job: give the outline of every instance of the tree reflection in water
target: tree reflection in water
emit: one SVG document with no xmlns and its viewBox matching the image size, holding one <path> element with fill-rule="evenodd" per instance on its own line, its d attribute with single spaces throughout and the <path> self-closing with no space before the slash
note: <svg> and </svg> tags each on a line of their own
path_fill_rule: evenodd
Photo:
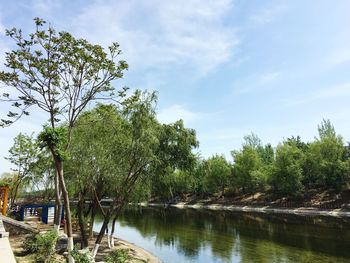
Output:
<svg viewBox="0 0 350 263">
<path fill-rule="evenodd" d="M 270 215 L 234 212 L 167 208 L 138 208 L 127 209 L 119 220 L 121 227 L 135 228 L 145 240 L 154 237 L 154 246 L 163 249 L 168 247 L 176 248 L 177 252 L 191 262 L 198 262 L 199 255 L 203 254 L 200 261 L 211 262 L 316 262 L 350 262 L 350 239 L 349 220 L 344 219 L 275 215 Z M 175 258 L 164 259 L 165 262 L 177 262 Z M 121 237 L 127 239 L 129 237 Z M 131 240 L 137 244 L 135 240 Z"/>
</svg>

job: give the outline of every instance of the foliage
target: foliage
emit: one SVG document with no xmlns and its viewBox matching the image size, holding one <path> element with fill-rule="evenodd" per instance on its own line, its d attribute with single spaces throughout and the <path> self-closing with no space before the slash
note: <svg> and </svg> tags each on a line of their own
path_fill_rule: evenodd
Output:
<svg viewBox="0 0 350 263">
<path fill-rule="evenodd" d="M 224 189 L 229 183 L 229 181 L 231 177 L 231 168 L 230 166 L 224 157 L 224 156 L 215 155 L 207 160 L 205 166 L 207 171 L 206 172 L 205 182 L 207 183 L 206 187 L 210 193 L 214 193 L 219 192 L 224 193 Z"/>
<path fill-rule="evenodd" d="M 307 163 L 309 170 L 310 176 L 318 185 L 339 188 L 347 182 L 349 178 L 349 159 L 344 159 L 346 147 L 345 149 L 342 137 L 337 135 L 332 124 L 328 120 L 324 120 L 319 127 L 319 137 L 314 142 L 310 144 L 307 159 Z"/>
<path fill-rule="evenodd" d="M 253 147 L 249 146 L 244 146 L 241 151 L 233 151 L 232 153 L 234 160 L 234 166 L 233 171 L 235 179 L 235 182 L 238 187 L 242 187 L 243 192 L 250 192 L 256 190 L 258 185 L 258 181 L 260 180 L 259 175 L 259 171 L 262 167 L 262 160 L 258 152 Z"/>
<path fill-rule="evenodd" d="M 26 239 L 24 243 L 24 248 L 27 253 L 34 253 L 35 255 L 35 262 L 41 263 L 51 263 L 53 259 L 56 252 L 55 248 L 57 239 L 58 239 L 58 234 L 54 231 L 47 231 L 49 232 L 36 234 L 35 236 L 31 236 Z"/>
<path fill-rule="evenodd" d="M 178 194 L 182 194 L 188 191 L 192 181 L 188 174 L 190 172 L 194 169 L 196 162 L 196 155 L 192 152 L 194 148 L 198 147 L 195 130 L 191 129 L 185 128 L 182 119 L 172 124 L 166 124 L 158 125 L 159 139 L 159 145 L 156 150 L 155 155 L 156 157 L 152 167 L 152 172 L 154 176 L 152 180 L 152 189 L 154 194 L 168 198 Z"/>
<path fill-rule="evenodd" d="M 7 173 L 3 173 L 1 176 L 0 181 L 0 187 L 10 187 L 12 186 L 13 178 L 14 176 L 15 178 L 16 174 Z"/>
<path fill-rule="evenodd" d="M 40 143 L 41 148 L 47 147 L 49 149 L 55 149 L 54 153 L 58 159 L 63 161 L 67 159 L 67 155 L 65 152 L 65 150 L 67 142 L 67 137 L 68 131 L 66 126 L 52 127 L 45 125 L 43 130 L 38 136 L 38 140 Z"/>
<path fill-rule="evenodd" d="M 73 250 L 71 251 L 71 255 L 72 255 L 76 263 L 90 263 L 94 262 L 93 258 L 89 250 L 83 251 L 78 251 L 77 247 L 75 246 Z"/>
<path fill-rule="evenodd" d="M 37 195 L 43 199 L 49 200 L 53 199 L 55 194 L 54 190 L 55 170 L 54 164 L 52 160 L 52 157 L 49 151 L 45 148 L 38 153 L 36 162 L 32 166 L 32 172 L 31 179 L 29 185 L 31 190 L 31 194 Z"/>
<path fill-rule="evenodd" d="M 276 158 L 275 163 L 273 167 L 270 179 L 270 183 L 272 186 L 275 193 L 289 195 L 299 195 L 303 191 L 302 178 L 303 180 L 302 167 L 303 155 L 302 151 L 298 148 L 296 144 L 292 144 L 288 142 L 278 145 L 276 152 Z"/>
<path fill-rule="evenodd" d="M 105 262 L 108 263 L 123 263 L 128 262 L 134 258 L 130 255 L 130 250 L 128 249 L 115 249 L 117 250 L 113 250 L 110 254 L 105 257 Z"/>
<path fill-rule="evenodd" d="M 45 27 L 46 22 L 39 18 L 34 18 L 36 30 L 27 37 L 23 36 L 22 30 L 14 28 L 6 31 L 6 35 L 15 41 L 17 49 L 6 53 L 6 66 L 8 71 L 0 71 L 0 81 L 9 87 L 13 87 L 18 93 L 11 91 L 11 93 L 6 92 L 2 94 L 3 99 L 11 102 L 14 110 L 9 112 L 6 119 L 2 119 L 2 125 L 9 125 L 23 115 L 29 115 L 28 107 L 35 105 L 49 114 L 51 126 L 60 121 L 61 116 L 65 116 L 71 128 L 75 121 L 88 102 L 105 93 L 110 97 L 114 95 L 111 81 L 122 77 L 122 71 L 128 68 L 125 61 L 114 62 L 121 52 L 117 43 L 113 43 L 106 52 L 101 46 L 91 44 L 84 39 L 74 38 L 70 33 L 62 31 L 58 32 L 50 26 Z M 124 95 L 124 90 L 117 95 Z"/>
<path fill-rule="evenodd" d="M 259 190 L 265 190 L 267 183 L 267 179 L 269 176 L 274 159 L 274 151 L 270 144 L 263 146 L 259 137 L 254 134 L 250 134 L 252 135 L 245 136 L 243 145 L 242 150 L 238 151 L 231 151 L 234 160 L 233 171 L 234 178 L 233 185 L 234 186 L 242 189 L 243 192 L 251 192 Z"/>
<path fill-rule="evenodd" d="M 34 163 L 38 160 L 39 149 L 37 144 L 33 137 L 33 133 L 31 136 L 20 133 L 14 138 L 14 145 L 10 148 L 8 157 L 5 157 L 5 159 L 9 160 L 15 168 L 11 169 L 16 172 L 15 176 L 12 179 L 10 191 L 11 202 L 11 206 L 14 204 L 17 197 L 18 192 L 23 185 L 27 185 L 32 181 Z"/>
</svg>

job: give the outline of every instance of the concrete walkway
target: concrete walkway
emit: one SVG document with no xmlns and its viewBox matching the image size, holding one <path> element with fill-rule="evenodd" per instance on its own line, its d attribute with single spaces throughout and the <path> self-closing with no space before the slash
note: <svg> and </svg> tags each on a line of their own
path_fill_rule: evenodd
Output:
<svg viewBox="0 0 350 263">
<path fill-rule="evenodd" d="M 3 237 L 5 238 L 0 238 L 0 262 L 12 263 L 16 263 L 15 256 L 14 258 L 13 252 L 10 245 L 8 237 Z"/>
<path fill-rule="evenodd" d="M 0 262 L 12 263 L 16 263 L 16 262 L 8 237 L 8 231 L 7 233 L 3 225 L 2 219 L 0 217 Z"/>
</svg>

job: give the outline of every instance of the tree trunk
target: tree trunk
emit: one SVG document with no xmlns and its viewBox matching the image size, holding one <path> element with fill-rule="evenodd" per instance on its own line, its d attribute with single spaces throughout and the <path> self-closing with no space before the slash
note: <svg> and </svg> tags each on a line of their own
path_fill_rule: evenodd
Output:
<svg viewBox="0 0 350 263">
<path fill-rule="evenodd" d="M 17 197 L 18 189 L 21 182 L 21 180 L 18 180 L 16 183 L 15 188 L 13 192 L 13 197 L 12 195 L 10 207 L 13 207 L 15 203 L 15 201 Z"/>
<path fill-rule="evenodd" d="M 61 218 L 62 208 L 61 193 L 59 181 L 58 172 L 56 169 L 55 182 L 55 204 L 54 223 L 54 230 L 58 233 L 60 228 Z"/>
<path fill-rule="evenodd" d="M 105 217 L 104 215 L 104 220 L 102 226 L 96 239 L 94 247 L 92 253 L 93 258 L 95 258 L 97 254 L 100 244 L 105 233 L 108 227 L 108 225 L 110 218 L 111 212 L 111 208 L 107 213 Z"/>
<path fill-rule="evenodd" d="M 93 226 L 96 213 L 97 207 L 96 201 L 94 200 L 93 199 L 93 204 L 91 210 L 90 224 L 89 229 L 89 239 L 92 239 L 93 237 Z"/>
<path fill-rule="evenodd" d="M 84 217 L 83 213 L 84 207 L 84 200 L 81 196 L 81 194 L 79 194 L 79 198 L 77 206 L 78 219 L 81 236 L 81 249 L 88 247 L 88 241 L 87 237 L 86 228 L 84 221 Z"/>
<path fill-rule="evenodd" d="M 72 225 L 71 218 L 71 213 L 69 199 L 68 192 L 65 183 L 63 172 L 63 164 L 62 160 L 60 160 L 56 154 L 54 154 L 55 164 L 58 175 L 60 186 L 61 188 L 64 201 L 65 209 L 65 222 L 67 231 L 68 241 L 68 257 L 69 263 L 73 263 L 75 262 L 71 254 L 71 252 L 74 248 L 73 237 Z"/>
<path fill-rule="evenodd" d="M 110 236 L 110 240 L 111 248 L 114 248 L 114 240 L 115 224 L 117 219 L 117 215 L 115 215 L 112 222 L 112 226 Z"/>
</svg>

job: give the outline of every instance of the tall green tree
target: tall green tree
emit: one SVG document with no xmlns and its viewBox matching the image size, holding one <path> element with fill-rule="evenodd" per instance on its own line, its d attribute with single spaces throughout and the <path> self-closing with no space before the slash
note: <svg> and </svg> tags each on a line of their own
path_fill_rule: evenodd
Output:
<svg viewBox="0 0 350 263">
<path fill-rule="evenodd" d="M 127 64 L 123 61 L 115 62 L 116 59 L 121 52 L 117 43 L 113 43 L 106 52 L 101 46 L 92 44 L 84 39 L 77 39 L 67 32 L 56 32 L 51 26 L 45 27 L 45 21 L 35 17 L 36 30 L 27 37 L 23 36 L 22 31 L 15 28 L 6 31 L 6 35 L 13 39 L 18 48 L 6 53 L 6 66 L 8 70 L 0 72 L 0 81 L 6 86 L 2 98 L 12 103 L 14 110 L 10 110 L 6 118 L 1 120 L 3 126 L 9 125 L 24 115 L 29 115 L 28 107 L 35 106 L 47 114 L 49 126 L 41 137 L 45 141 L 53 156 L 59 183 L 56 187 L 62 190 L 66 213 L 67 234 L 69 241 L 68 249 L 69 253 L 73 248 L 73 242 L 70 205 L 68 193 L 63 171 L 63 164 L 64 158 L 62 154 L 69 146 L 72 130 L 78 117 L 90 101 L 114 97 L 114 87 L 110 84 L 114 79 L 122 78 L 123 70 L 127 69 Z M 62 137 L 56 129 L 62 118 L 68 125 L 67 133 Z M 57 145 L 63 144 L 56 139 L 64 137 L 66 143 L 63 148 Z M 57 189 L 56 202 L 59 202 L 59 189 Z M 122 90 L 118 95 L 124 95 L 126 91 Z M 73 258 L 69 255 L 69 261 L 74 262 Z"/>
<path fill-rule="evenodd" d="M 244 137 L 244 140 L 242 150 L 238 151 L 231 151 L 234 161 L 233 170 L 234 180 L 233 184 L 237 187 L 242 188 L 243 192 L 250 192 L 258 190 L 264 190 L 269 173 L 271 165 L 274 159 L 274 153 L 273 148 L 269 144 L 264 147 L 259 137 L 253 133 Z"/>
<path fill-rule="evenodd" d="M 159 146 L 156 150 L 156 159 L 152 167 L 154 176 L 152 179 L 152 186 L 154 195 L 169 196 L 174 197 L 174 187 L 179 188 L 181 184 L 189 183 L 189 178 L 185 178 L 187 174 L 193 170 L 196 162 L 197 158 L 193 151 L 199 144 L 197 139 L 195 130 L 184 127 L 183 120 L 179 120 L 171 124 L 163 124 L 158 126 L 159 134 Z"/>
<path fill-rule="evenodd" d="M 207 188 L 211 193 L 220 192 L 222 197 L 224 194 L 225 187 L 227 187 L 232 176 L 231 167 L 229 163 L 227 161 L 224 156 L 216 155 L 209 158 L 206 162 L 206 167 L 207 171 L 206 174 L 207 176 L 205 182 L 206 180 Z"/>
<path fill-rule="evenodd" d="M 13 146 L 9 150 L 9 156 L 4 158 L 11 162 L 14 166 L 13 171 L 17 173 L 12 183 L 11 200 L 10 206 L 13 206 L 16 200 L 20 186 L 25 180 L 28 183 L 33 175 L 34 163 L 37 161 L 39 153 L 39 149 L 32 135 L 28 135 L 20 133 L 14 138 L 14 142 Z"/>
<path fill-rule="evenodd" d="M 339 188 L 345 184 L 349 179 L 349 161 L 346 157 L 343 138 L 339 135 L 337 135 L 333 126 L 329 120 L 323 120 L 323 122 L 318 126 L 319 136 L 314 142 L 310 144 L 307 161 L 307 165 L 309 166 L 311 177 L 318 185 L 336 188 Z"/>
<path fill-rule="evenodd" d="M 73 142 L 70 149 L 72 170 L 68 169 L 69 176 L 78 173 L 79 177 L 74 175 L 76 182 L 75 190 L 80 202 L 88 194 L 92 194 L 104 218 L 102 226 L 96 239 L 93 254 L 96 255 L 103 236 L 108 228 L 110 220 L 114 221 L 120 212 L 133 195 L 136 183 L 149 175 L 155 158 L 155 152 L 159 145 L 157 123 L 154 110 L 156 97 L 154 93 L 142 93 L 137 91 L 135 95 L 126 100 L 121 108 L 111 105 L 101 105 L 91 111 L 84 113 L 78 121 L 77 127 L 73 134 Z M 102 207 L 100 201 L 107 196 L 111 199 L 109 207 Z M 113 222 L 111 232 L 115 231 Z M 83 202 L 77 204 L 83 206 Z"/>
<path fill-rule="evenodd" d="M 269 179 L 270 183 L 273 188 L 274 193 L 282 195 L 298 195 L 302 193 L 304 187 L 302 183 L 303 177 L 303 153 L 301 149 L 297 147 L 296 143 L 285 142 L 277 146 L 276 153 L 276 157 L 275 161 L 270 178 Z"/>
</svg>

